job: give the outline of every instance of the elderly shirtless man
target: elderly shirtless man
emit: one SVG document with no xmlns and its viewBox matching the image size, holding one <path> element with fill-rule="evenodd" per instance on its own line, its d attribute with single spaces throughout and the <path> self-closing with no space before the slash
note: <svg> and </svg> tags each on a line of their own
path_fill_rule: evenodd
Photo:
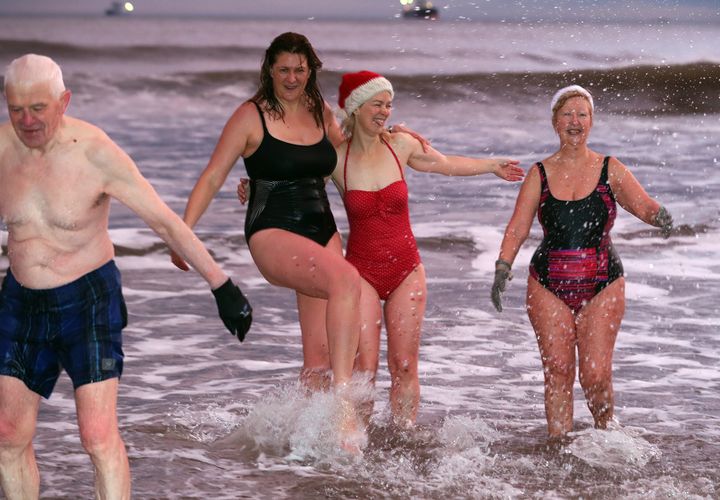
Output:
<svg viewBox="0 0 720 500">
<path fill-rule="evenodd" d="M 251 309 L 243 294 L 214 261 L 198 238 L 160 198 L 132 161 L 104 132 L 89 123 L 64 115 L 72 95 L 64 86 L 60 67 L 48 57 L 29 54 L 14 60 L 6 69 L 4 87 L 10 122 L 0 125 L 0 217 L 8 229 L 8 254 L 10 266 L 0 291 L 0 483 L 7 499 L 39 498 L 39 476 L 32 445 L 40 399 L 49 397 L 62 367 L 67 371 L 73 382 L 81 442 L 94 464 L 97 498 L 130 498 L 130 476 L 127 454 L 118 429 L 116 410 L 118 382 L 122 369 L 121 329 L 126 325 L 126 311 L 108 229 L 110 198 L 115 198 L 135 212 L 176 252 L 189 262 L 209 284 L 215 296 L 221 318 L 228 329 L 242 340 L 251 323 Z"/>
</svg>

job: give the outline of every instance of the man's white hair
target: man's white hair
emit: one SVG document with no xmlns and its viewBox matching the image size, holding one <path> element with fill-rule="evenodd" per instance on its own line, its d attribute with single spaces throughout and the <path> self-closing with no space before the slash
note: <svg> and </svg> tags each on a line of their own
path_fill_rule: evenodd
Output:
<svg viewBox="0 0 720 500">
<path fill-rule="evenodd" d="M 48 83 L 53 97 L 58 98 L 65 90 L 61 67 L 49 57 L 35 54 L 26 54 L 14 60 L 7 66 L 4 77 L 4 90 L 6 94 L 8 88 L 27 87 L 40 83 Z"/>
</svg>

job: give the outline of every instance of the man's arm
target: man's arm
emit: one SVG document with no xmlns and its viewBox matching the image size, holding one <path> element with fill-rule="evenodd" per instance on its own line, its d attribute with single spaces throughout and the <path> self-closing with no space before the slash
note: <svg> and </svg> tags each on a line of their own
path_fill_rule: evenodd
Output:
<svg viewBox="0 0 720 500">
<path fill-rule="evenodd" d="M 210 285 L 216 300 L 220 317 L 228 330 L 242 342 L 251 325 L 252 317 L 252 308 L 244 295 L 214 260 L 203 244 L 181 218 L 164 203 L 150 183 L 142 175 L 130 157 L 100 130 L 88 154 L 88 158 L 96 168 L 100 169 L 105 182 L 105 192 L 128 207 L 144 221 L 176 252 L 192 265 Z"/>
<path fill-rule="evenodd" d="M 164 203 L 147 179 L 143 177 L 135 163 L 125 152 L 103 133 L 95 139 L 94 149 L 87 154 L 94 166 L 102 171 L 105 182 L 105 192 L 125 205 L 135 213 L 161 238 L 196 269 L 210 285 L 214 289 L 222 285 L 228 278 L 216 262 L 212 258 L 203 244 L 181 218 Z"/>
</svg>

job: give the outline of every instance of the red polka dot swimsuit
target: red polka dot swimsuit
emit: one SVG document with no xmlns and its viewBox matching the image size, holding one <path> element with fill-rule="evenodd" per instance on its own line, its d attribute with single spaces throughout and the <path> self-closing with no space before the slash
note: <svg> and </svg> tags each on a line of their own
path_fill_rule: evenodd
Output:
<svg viewBox="0 0 720 500">
<path fill-rule="evenodd" d="M 415 239 L 410 226 L 407 186 L 399 160 L 389 144 L 383 140 L 397 163 L 401 179 L 390 184 L 377 191 L 350 190 L 347 183 L 347 172 L 350 143 L 347 148 L 344 165 L 344 175 L 345 191 L 344 200 L 350 228 L 347 246 L 346 259 L 356 267 L 363 278 L 375 288 L 381 300 L 386 300 L 404 280 L 421 262 Z"/>
</svg>

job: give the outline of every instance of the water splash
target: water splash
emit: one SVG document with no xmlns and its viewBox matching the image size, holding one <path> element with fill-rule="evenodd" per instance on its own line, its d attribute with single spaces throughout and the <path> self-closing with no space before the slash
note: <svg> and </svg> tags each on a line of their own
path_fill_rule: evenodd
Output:
<svg viewBox="0 0 720 500">
<path fill-rule="evenodd" d="M 630 427 L 621 427 L 617 422 L 612 422 L 606 430 L 589 429 L 568 434 L 574 440 L 563 451 L 573 455 L 591 466 L 604 469 L 622 469 L 629 465 L 642 468 L 652 460 L 659 459 L 662 454 L 658 448 L 641 437 L 645 429 Z"/>
</svg>

